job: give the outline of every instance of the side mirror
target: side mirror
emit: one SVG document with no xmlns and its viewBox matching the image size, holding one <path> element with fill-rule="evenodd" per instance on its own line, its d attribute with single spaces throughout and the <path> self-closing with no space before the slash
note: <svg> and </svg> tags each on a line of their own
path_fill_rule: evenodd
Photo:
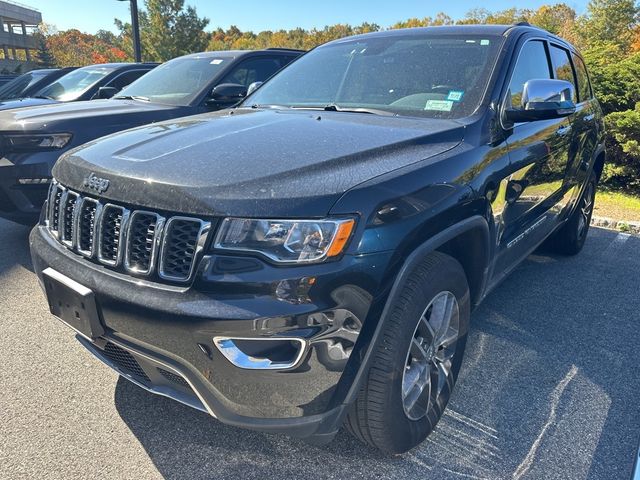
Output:
<svg viewBox="0 0 640 480">
<path fill-rule="evenodd" d="M 251 94 L 261 86 L 264 82 L 257 81 L 259 82 L 254 82 L 249 85 L 247 93 L 247 96 Z"/>
<path fill-rule="evenodd" d="M 119 91 L 120 90 L 114 87 L 104 86 L 99 88 L 94 98 L 99 99 L 107 99 L 111 98 L 116 95 Z"/>
<path fill-rule="evenodd" d="M 512 122 L 526 122 L 566 117 L 576 112 L 576 106 L 573 101 L 574 93 L 574 86 L 569 82 L 563 80 L 549 79 L 534 79 L 528 81 L 524 86 L 520 108 L 506 108 L 505 113 L 506 119 Z"/>
<path fill-rule="evenodd" d="M 231 83 L 222 83 L 213 88 L 209 96 L 209 102 L 216 104 L 224 103 L 225 104 L 231 104 L 239 101 L 247 95 L 247 89 L 244 85 Z"/>
</svg>

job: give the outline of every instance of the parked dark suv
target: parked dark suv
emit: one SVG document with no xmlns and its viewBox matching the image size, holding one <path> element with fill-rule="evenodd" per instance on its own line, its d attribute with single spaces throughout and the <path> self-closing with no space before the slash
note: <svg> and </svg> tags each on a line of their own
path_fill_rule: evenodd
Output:
<svg viewBox="0 0 640 480">
<path fill-rule="evenodd" d="M 545 241 L 556 252 L 576 254 L 585 242 L 604 156 L 602 115 L 580 55 L 565 41 L 537 28 L 522 25 L 445 27 L 388 31 L 342 39 L 317 48 L 284 69 L 234 109 L 133 129 L 89 144 L 63 156 L 54 169 L 55 182 L 41 220 L 30 236 L 34 265 L 44 287 L 52 313 L 77 331 L 80 342 L 101 360 L 138 385 L 207 412 L 224 423 L 270 432 L 281 432 L 319 442 L 331 440 L 343 423 L 361 440 L 387 453 L 402 453 L 422 442 L 442 416 L 459 372 L 472 310 L 518 263 Z"/>
<path fill-rule="evenodd" d="M 0 110 L 4 110 L 51 104 L 63 102 L 70 102 L 91 100 L 101 98 L 109 98 L 131 83 L 157 66 L 157 63 L 110 63 L 94 65 L 73 69 L 59 78 L 53 79 L 36 90 L 24 94 L 17 98 L 0 103 Z"/>
<path fill-rule="evenodd" d="M 78 67 L 63 67 L 65 68 L 41 69 L 35 69 L 14 78 L 0 87 L 0 106 L 7 102 L 34 95 L 40 90 L 53 82 L 59 78 L 76 69 Z"/>
<path fill-rule="evenodd" d="M 62 153 L 99 137 L 140 125 L 216 110 L 234 105 L 241 100 L 252 83 L 265 80 L 302 53 L 295 50 L 270 49 L 261 51 L 234 51 L 197 53 L 173 59 L 155 68 L 108 100 L 93 100 L 0 111 L 0 216 L 16 222 L 32 225 L 36 223 L 51 180 L 51 168 Z"/>
</svg>

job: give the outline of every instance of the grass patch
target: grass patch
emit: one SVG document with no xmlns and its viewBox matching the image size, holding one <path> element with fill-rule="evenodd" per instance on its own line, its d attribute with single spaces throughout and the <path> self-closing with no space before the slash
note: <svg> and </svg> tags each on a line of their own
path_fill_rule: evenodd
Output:
<svg viewBox="0 0 640 480">
<path fill-rule="evenodd" d="M 640 197 L 623 193 L 603 191 L 598 191 L 595 204 L 594 215 L 601 217 L 608 217 L 616 220 L 629 221 L 635 222 L 640 221 Z"/>
</svg>

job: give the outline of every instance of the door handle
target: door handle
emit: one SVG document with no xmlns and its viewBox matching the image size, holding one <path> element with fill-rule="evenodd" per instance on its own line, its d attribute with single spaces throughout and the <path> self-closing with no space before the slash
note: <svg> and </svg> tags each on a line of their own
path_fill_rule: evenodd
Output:
<svg viewBox="0 0 640 480">
<path fill-rule="evenodd" d="M 572 127 L 569 125 L 565 125 L 558 128 L 556 133 L 561 136 L 563 136 L 569 133 L 570 132 Z"/>
<path fill-rule="evenodd" d="M 590 114 L 584 117 L 584 121 L 586 122 L 590 122 L 591 121 L 595 118 L 595 114 L 593 113 Z"/>
</svg>

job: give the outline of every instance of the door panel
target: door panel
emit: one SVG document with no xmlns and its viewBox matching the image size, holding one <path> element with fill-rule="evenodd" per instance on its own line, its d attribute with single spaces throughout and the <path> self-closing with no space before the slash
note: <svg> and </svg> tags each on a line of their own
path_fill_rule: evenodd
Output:
<svg viewBox="0 0 640 480">
<path fill-rule="evenodd" d="M 504 233 L 500 241 L 496 263 L 496 272 L 508 270 L 548 235 L 557 225 L 563 203 L 568 201 L 566 181 L 572 133 L 572 122 L 570 118 L 556 119 L 515 124 L 507 141 L 509 147 L 510 173 L 499 193 L 503 198 L 502 220 L 504 227 Z M 521 49 L 509 83 L 509 90 L 506 100 L 511 108 L 521 108 L 522 92 L 527 81 L 535 79 L 547 79 L 553 77 L 546 43 L 540 40 L 530 40 Z"/>
<path fill-rule="evenodd" d="M 592 93 L 585 65 L 581 58 L 573 53 L 572 57 L 575 70 L 578 90 L 579 104 L 574 119 L 574 133 L 572 149 L 574 149 L 576 157 L 574 175 L 576 184 L 576 197 L 579 192 L 577 187 L 586 183 L 589 168 L 598 144 L 598 119 L 597 108 Z"/>
</svg>

